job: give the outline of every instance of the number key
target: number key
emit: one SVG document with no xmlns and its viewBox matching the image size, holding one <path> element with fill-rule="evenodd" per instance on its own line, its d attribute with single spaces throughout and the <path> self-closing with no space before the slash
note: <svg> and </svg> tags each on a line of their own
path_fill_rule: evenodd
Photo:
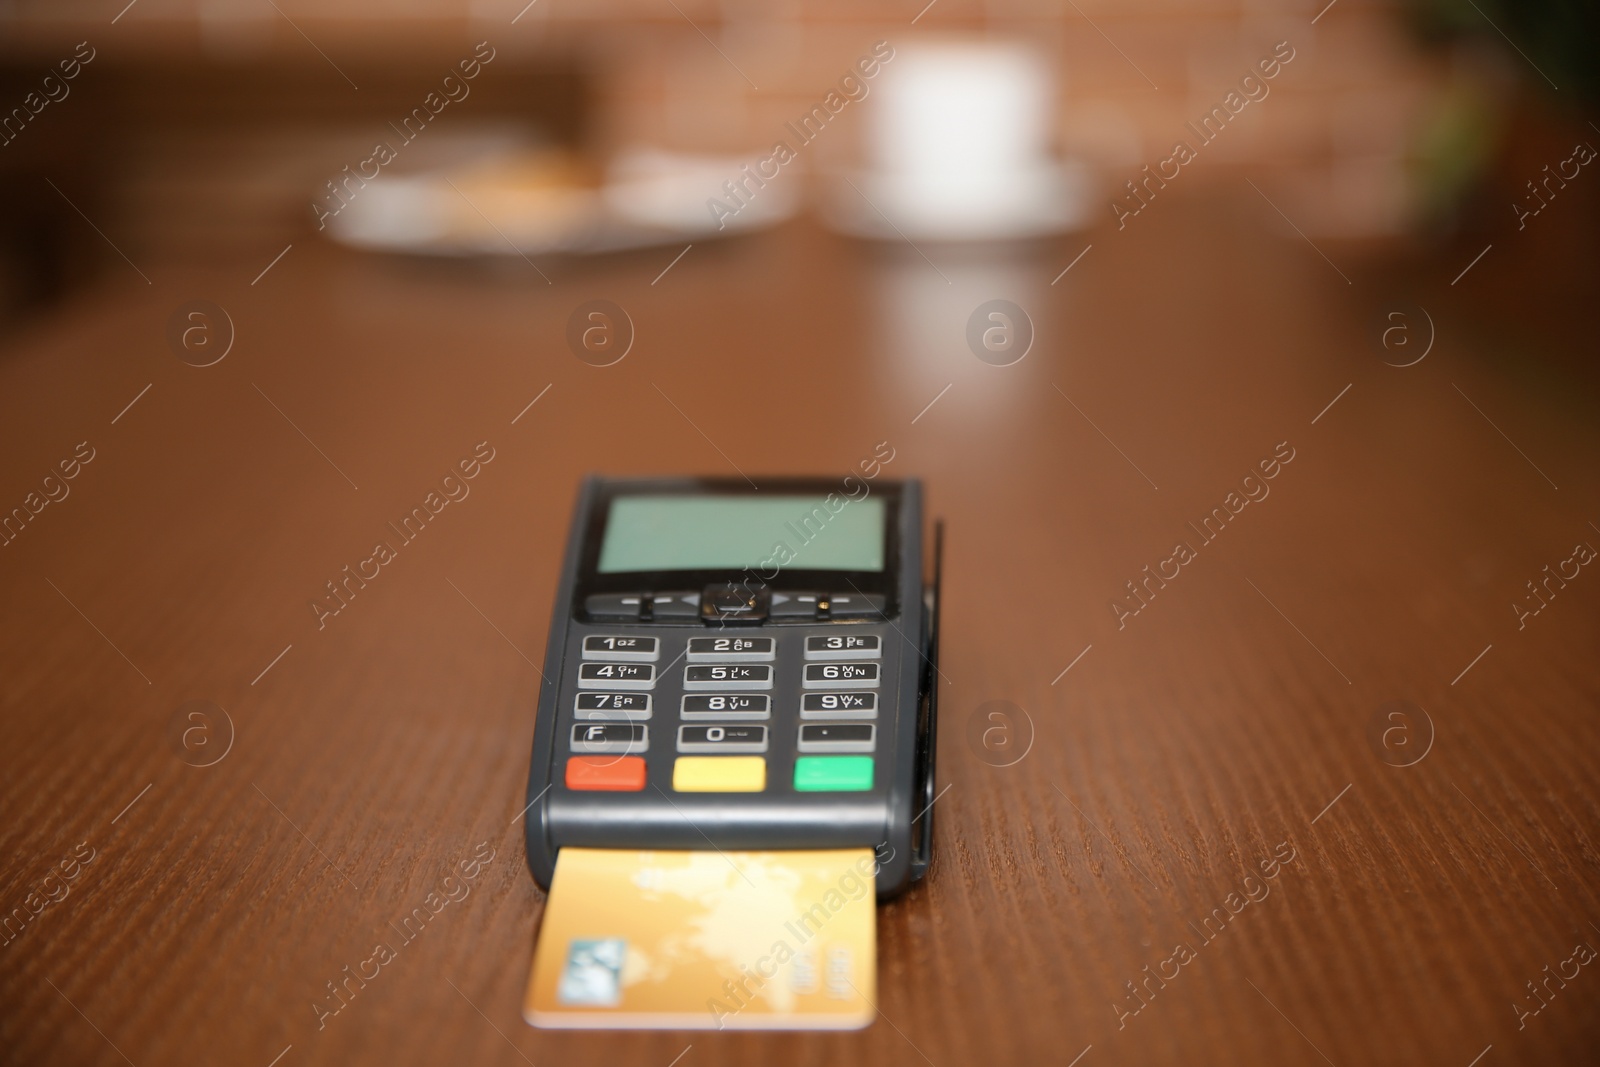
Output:
<svg viewBox="0 0 1600 1067">
<path fill-rule="evenodd" d="M 803 687 L 807 689 L 873 688 L 879 685 L 880 667 L 879 663 L 807 663 L 804 668 Z"/>
<path fill-rule="evenodd" d="M 764 693 L 730 693 L 722 694 L 700 693 L 686 695 L 682 698 L 681 717 L 684 721 L 701 720 L 733 721 L 740 720 L 764 720 L 769 718 L 771 697 Z"/>
<path fill-rule="evenodd" d="M 767 726 L 759 726 L 731 724 L 726 726 L 718 725 L 685 725 L 679 727 L 677 748 L 680 753 L 758 753 L 767 751 Z"/>
<path fill-rule="evenodd" d="M 575 714 L 578 719 L 650 719 L 652 708 L 650 694 L 637 692 L 578 692 L 575 702 Z"/>
<path fill-rule="evenodd" d="M 835 720 L 872 719 L 877 717 L 877 692 L 807 692 L 802 695 L 801 719 L 822 719 Z"/>
<path fill-rule="evenodd" d="M 878 659 L 881 653 L 881 636 L 869 634 L 836 634 L 834 635 L 811 636 L 806 639 L 805 659 L 809 661 L 822 660 L 847 660 Z"/>
<path fill-rule="evenodd" d="M 651 636 L 611 635 L 594 634 L 584 637 L 582 649 L 582 659 L 621 662 L 655 662 L 659 656 L 659 639 Z"/>
<path fill-rule="evenodd" d="M 582 689 L 629 689 L 636 690 L 653 688 L 655 683 L 655 666 L 646 664 L 620 663 L 582 663 L 579 669 L 578 687 Z"/>
<path fill-rule="evenodd" d="M 756 690 L 772 689 L 772 667 L 768 665 L 731 664 L 727 665 L 690 665 L 685 668 L 683 688 L 691 691 L 739 689 Z"/>
<path fill-rule="evenodd" d="M 775 658 L 775 643 L 772 637 L 737 637 L 724 636 L 691 638 L 688 643 L 686 659 L 690 662 L 728 662 L 771 661 Z"/>
</svg>

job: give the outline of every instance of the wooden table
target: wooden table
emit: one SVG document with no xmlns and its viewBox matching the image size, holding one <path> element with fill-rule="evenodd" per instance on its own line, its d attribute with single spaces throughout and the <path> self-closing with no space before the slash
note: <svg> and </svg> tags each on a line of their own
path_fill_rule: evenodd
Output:
<svg viewBox="0 0 1600 1067">
<path fill-rule="evenodd" d="M 254 284 L 264 260 L 129 269 L 12 339 L 0 370 L 3 508 L 63 489 L 0 548 L 4 770 L 0 1059 L 29 1064 L 606 1063 L 629 1064 L 1430 1064 L 1591 1062 L 1600 1037 L 1600 973 L 1574 946 L 1600 946 L 1595 831 L 1600 575 L 1573 548 L 1599 544 L 1594 388 L 1515 348 L 1516 312 L 1495 302 L 1511 262 L 1491 254 L 1452 288 L 1466 255 L 1380 267 L 1355 251 L 1275 238 L 1249 190 L 1164 200 L 1160 217 L 1005 253 L 856 246 L 801 223 L 740 243 L 665 249 L 601 261 L 475 268 L 365 260 L 303 241 Z M 525 870 L 519 830 L 537 674 L 570 504 L 582 472 L 843 473 L 884 440 L 895 450 L 887 475 L 923 477 L 948 534 L 936 860 L 927 882 L 879 911 L 880 1020 L 855 1034 L 561 1033 L 531 1030 L 518 1014 L 543 899 Z M 481 441 L 494 459 L 400 556 L 320 627 L 312 602 Z M 320 1030 L 314 1002 L 483 841 L 494 855 L 470 889 Z M 580 363 L 563 341 L 568 314 L 592 297 L 622 304 L 637 330 L 628 357 L 607 369 Z M 1037 331 L 1028 357 L 1007 368 L 980 363 L 963 340 L 967 315 L 991 297 L 1020 303 Z M 225 307 L 237 338 L 215 366 L 186 366 L 167 344 L 168 317 L 197 297 Z M 1407 327 L 1411 348 L 1373 343 L 1383 322 Z M 1526 586 L 1565 566 L 1545 602 Z M 1592 336 L 1545 349 L 1592 357 Z M 64 459 L 76 477 L 45 484 Z"/>
</svg>

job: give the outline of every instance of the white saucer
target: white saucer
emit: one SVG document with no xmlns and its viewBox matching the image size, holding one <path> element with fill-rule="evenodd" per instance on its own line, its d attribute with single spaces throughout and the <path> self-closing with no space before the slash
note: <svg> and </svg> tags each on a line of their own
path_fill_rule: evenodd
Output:
<svg viewBox="0 0 1600 1067">
<path fill-rule="evenodd" d="M 869 239 L 951 241 L 1000 240 L 1042 237 L 1087 226 L 1092 186 L 1087 166 L 1074 162 L 1043 161 L 1033 166 L 1007 172 L 1002 187 L 977 191 L 938 189 L 922 182 L 908 181 L 905 174 L 877 172 L 840 172 L 827 181 L 822 211 L 826 224 L 846 234 Z"/>
</svg>

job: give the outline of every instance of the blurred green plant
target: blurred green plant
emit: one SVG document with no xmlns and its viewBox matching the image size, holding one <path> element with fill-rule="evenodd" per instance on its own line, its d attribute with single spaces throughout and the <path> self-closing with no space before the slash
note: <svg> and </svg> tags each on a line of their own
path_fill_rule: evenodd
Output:
<svg viewBox="0 0 1600 1067">
<path fill-rule="evenodd" d="M 1563 111 L 1580 113 L 1600 98 L 1600 65 L 1593 60 L 1600 23 L 1600 5 L 1588 0 L 1402 0 L 1403 19 L 1412 33 L 1427 48 L 1492 51 L 1505 55 L 1507 69 L 1520 71 L 1522 84 L 1532 96 Z M 1492 166 L 1504 142 L 1517 101 L 1479 65 L 1456 62 L 1431 105 L 1415 142 L 1419 222 L 1436 231 L 1454 229 L 1464 204 Z"/>
<path fill-rule="evenodd" d="M 1506 102 L 1481 81 L 1458 71 L 1438 90 L 1415 140 L 1418 220 L 1431 231 L 1454 229 L 1461 207 L 1491 167 L 1504 136 L 1508 119 Z"/>
</svg>

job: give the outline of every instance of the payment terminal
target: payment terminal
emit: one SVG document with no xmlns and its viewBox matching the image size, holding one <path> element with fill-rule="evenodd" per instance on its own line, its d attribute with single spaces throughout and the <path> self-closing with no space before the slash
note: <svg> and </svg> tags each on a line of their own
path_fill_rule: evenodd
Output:
<svg viewBox="0 0 1600 1067">
<path fill-rule="evenodd" d="M 535 882 L 548 889 L 560 848 L 728 850 L 873 848 L 878 859 L 877 895 L 891 897 L 924 874 L 931 859 L 935 737 L 939 532 L 935 532 L 932 584 L 925 584 L 921 483 L 852 478 L 733 481 L 725 479 L 586 480 L 573 517 L 544 661 L 527 795 L 526 852 Z"/>
</svg>

